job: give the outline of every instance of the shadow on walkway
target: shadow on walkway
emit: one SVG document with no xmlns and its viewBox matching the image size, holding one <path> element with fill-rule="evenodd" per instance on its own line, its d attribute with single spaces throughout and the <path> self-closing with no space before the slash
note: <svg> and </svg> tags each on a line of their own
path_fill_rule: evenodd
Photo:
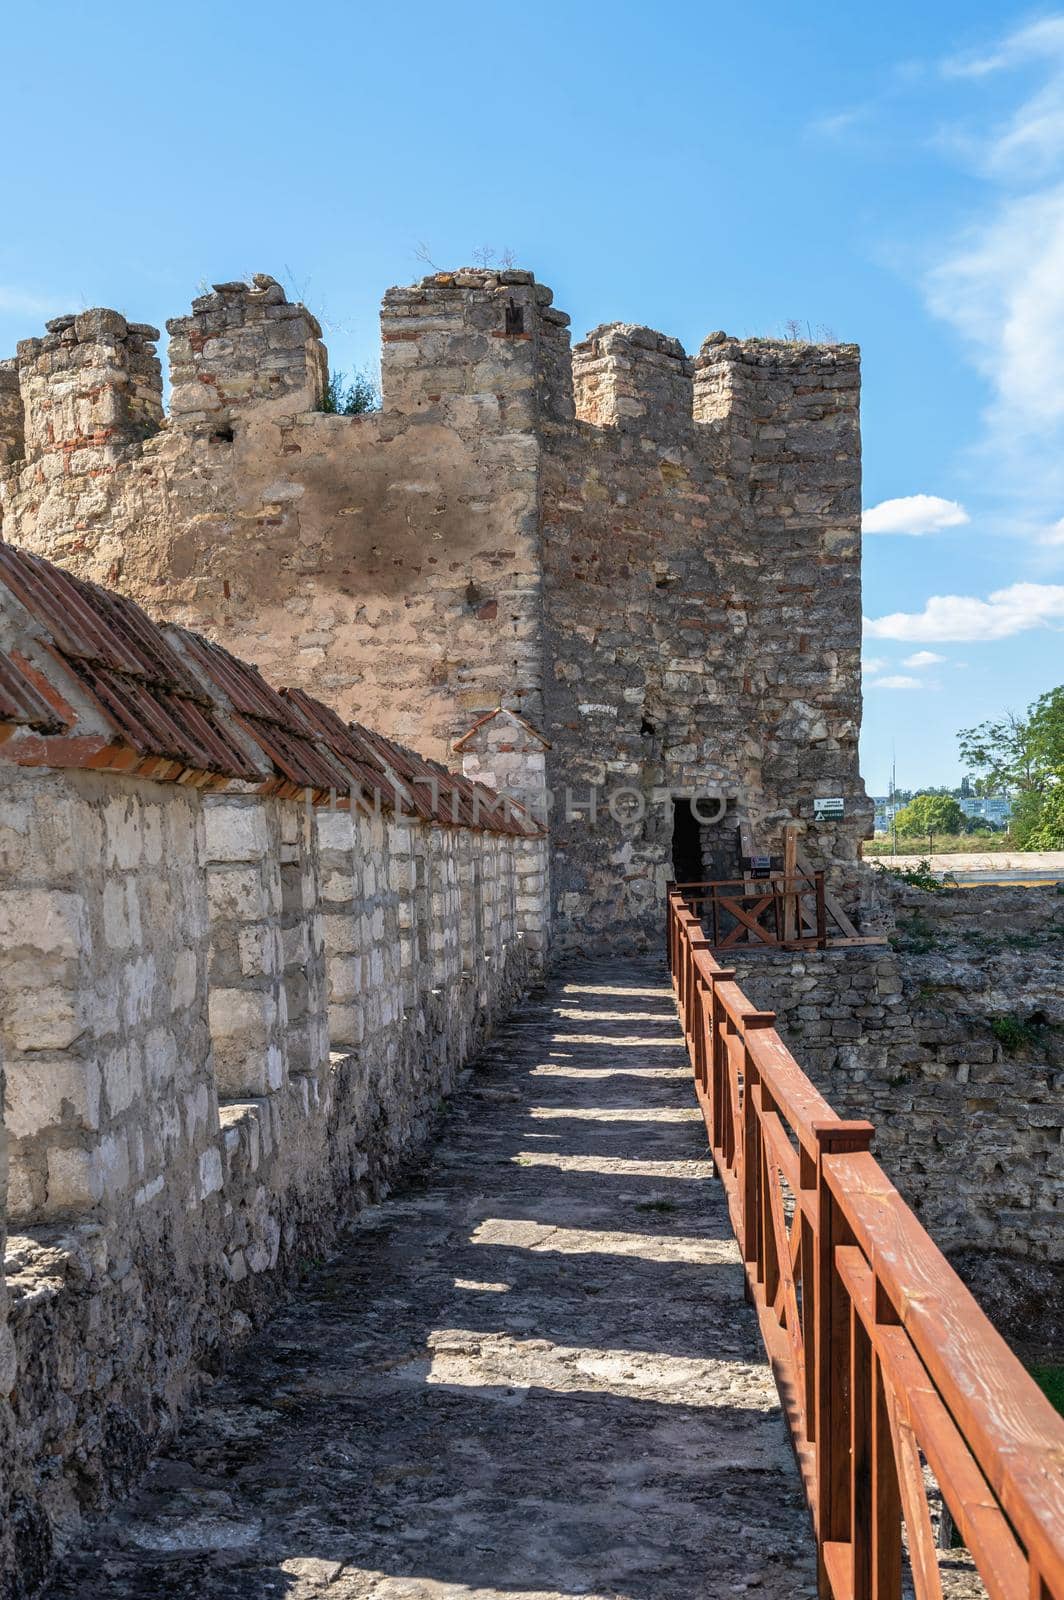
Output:
<svg viewBox="0 0 1064 1600">
<path fill-rule="evenodd" d="M 261 1597 L 408 1600 L 440 1596 L 630 1596 L 634 1600 L 677 1600 L 746 1592 L 781 1600 L 816 1594 L 812 1544 L 800 1491 L 727 1221 L 694 1102 L 669 990 L 657 967 L 606 965 L 570 969 L 510 1019 L 452 1104 L 439 1143 L 415 1182 L 358 1219 L 339 1252 L 253 1341 L 149 1472 L 140 1490 L 97 1530 L 92 1548 L 67 1556 L 50 1600 L 185 1600 Z"/>
</svg>

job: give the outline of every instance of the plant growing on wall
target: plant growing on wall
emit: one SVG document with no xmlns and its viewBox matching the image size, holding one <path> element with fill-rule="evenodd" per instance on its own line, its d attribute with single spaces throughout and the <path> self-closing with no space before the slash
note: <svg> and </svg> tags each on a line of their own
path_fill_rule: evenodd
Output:
<svg viewBox="0 0 1064 1600">
<path fill-rule="evenodd" d="M 1039 797 L 1039 803 L 1033 826 L 1027 831 L 1023 842 L 1026 849 L 1051 851 L 1064 849 L 1064 767 L 1054 775 L 1054 785 Z"/>
</svg>

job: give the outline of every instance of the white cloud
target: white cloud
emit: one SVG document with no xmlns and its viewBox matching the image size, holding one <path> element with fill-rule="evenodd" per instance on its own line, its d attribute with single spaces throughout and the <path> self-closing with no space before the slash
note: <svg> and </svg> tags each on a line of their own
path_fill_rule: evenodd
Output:
<svg viewBox="0 0 1064 1600">
<path fill-rule="evenodd" d="M 954 328 L 989 386 L 983 433 L 970 454 L 987 496 L 980 516 L 987 527 L 1044 546 L 1058 542 L 1043 535 L 1064 499 L 1064 15 L 1059 11 L 1007 33 L 980 54 L 945 63 L 945 75 L 968 82 L 972 96 L 964 122 L 953 121 L 939 142 L 984 182 L 971 207 L 969 225 L 948 238 L 932 240 L 923 289 L 931 311 Z"/>
<path fill-rule="evenodd" d="M 941 655 L 931 651 L 923 650 L 904 658 L 902 665 L 914 669 L 919 669 L 943 662 L 946 658 Z"/>
<path fill-rule="evenodd" d="M 990 381 L 995 394 L 992 428 L 1013 436 L 1017 430 L 1040 430 L 1064 420 L 1064 185 L 1053 185 L 1041 191 L 1002 200 L 990 221 L 974 226 L 931 274 L 927 284 L 930 308 L 955 328 L 971 350 L 974 361 Z"/>
<path fill-rule="evenodd" d="M 970 55 L 954 58 L 944 64 L 946 76 L 978 78 L 1031 57 L 1058 53 L 1064 58 L 1064 16 L 1049 16 L 1038 22 L 1026 25 L 1001 41 L 994 51 L 988 55 Z"/>
<path fill-rule="evenodd" d="M 885 676 L 871 680 L 869 687 L 896 690 L 907 690 L 927 687 L 920 680 L 914 677 L 899 674 Z"/>
<path fill-rule="evenodd" d="M 814 119 L 809 125 L 810 132 L 826 139 L 839 139 L 849 134 L 867 115 L 867 106 L 858 106 Z"/>
<path fill-rule="evenodd" d="M 1064 517 L 1050 527 L 1044 530 L 1040 536 L 1039 542 L 1044 545 L 1051 546 L 1064 546 Z"/>
<path fill-rule="evenodd" d="M 977 641 L 1002 639 L 1036 627 L 1064 623 L 1064 585 L 1047 585 L 1021 582 L 991 593 L 986 600 L 971 596 L 943 595 L 930 597 L 921 613 L 899 612 L 865 622 L 865 637 L 917 642 Z"/>
<path fill-rule="evenodd" d="M 887 658 L 883 657 L 872 657 L 862 659 L 862 669 L 864 673 L 871 675 L 878 673 L 887 665 Z"/>
<path fill-rule="evenodd" d="M 886 500 L 865 511 L 862 518 L 862 531 L 867 534 L 900 534 L 918 536 L 965 524 L 971 519 L 960 503 L 937 496 L 919 493 L 913 495 Z"/>
<path fill-rule="evenodd" d="M 1021 182 L 1029 183 L 1032 177 L 1059 160 L 1064 144 L 1064 16 L 1056 15 L 1023 27 L 1005 37 L 991 54 L 946 62 L 947 76 L 977 79 L 1039 61 L 1049 69 L 1044 84 L 995 129 L 982 147 L 988 169 L 1017 176 Z"/>
</svg>

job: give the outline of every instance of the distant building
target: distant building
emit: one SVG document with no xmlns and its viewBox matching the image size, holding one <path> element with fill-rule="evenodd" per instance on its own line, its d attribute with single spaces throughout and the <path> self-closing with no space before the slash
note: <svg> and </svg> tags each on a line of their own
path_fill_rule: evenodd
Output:
<svg viewBox="0 0 1064 1600">
<path fill-rule="evenodd" d="M 1011 802 L 1008 797 L 999 795 L 986 797 L 966 796 L 958 798 L 958 803 L 963 814 L 969 818 L 983 818 L 998 828 L 1008 825 L 1011 813 Z M 876 833 L 887 833 L 891 831 L 893 812 L 901 810 L 906 802 L 895 801 L 893 807 L 889 796 L 873 797 L 874 811 L 874 829 Z"/>
<path fill-rule="evenodd" d="M 960 807 L 965 816 L 971 818 L 982 818 L 998 826 L 1004 826 L 1008 823 L 1011 813 L 1011 802 L 1007 796 L 996 796 L 982 797 L 970 796 L 959 800 Z"/>
</svg>

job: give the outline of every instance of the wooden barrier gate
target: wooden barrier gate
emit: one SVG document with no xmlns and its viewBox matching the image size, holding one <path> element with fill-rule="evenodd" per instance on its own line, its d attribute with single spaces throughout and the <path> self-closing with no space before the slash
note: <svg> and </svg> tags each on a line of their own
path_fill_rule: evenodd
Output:
<svg viewBox="0 0 1064 1600">
<path fill-rule="evenodd" d="M 799 1067 L 774 1028 L 775 1014 L 754 1009 L 729 970 L 715 962 L 700 923 L 679 892 L 671 891 L 666 912 L 669 962 L 698 1097 L 809 1502 L 817 1544 L 820 1592 L 825 1600 L 900 1600 L 905 1549 L 917 1600 L 939 1600 L 943 1591 L 925 1484 L 925 1462 L 993 1600 L 1064 1600 L 1064 1425 L 871 1155 L 872 1124 L 840 1120 Z"/>
</svg>

